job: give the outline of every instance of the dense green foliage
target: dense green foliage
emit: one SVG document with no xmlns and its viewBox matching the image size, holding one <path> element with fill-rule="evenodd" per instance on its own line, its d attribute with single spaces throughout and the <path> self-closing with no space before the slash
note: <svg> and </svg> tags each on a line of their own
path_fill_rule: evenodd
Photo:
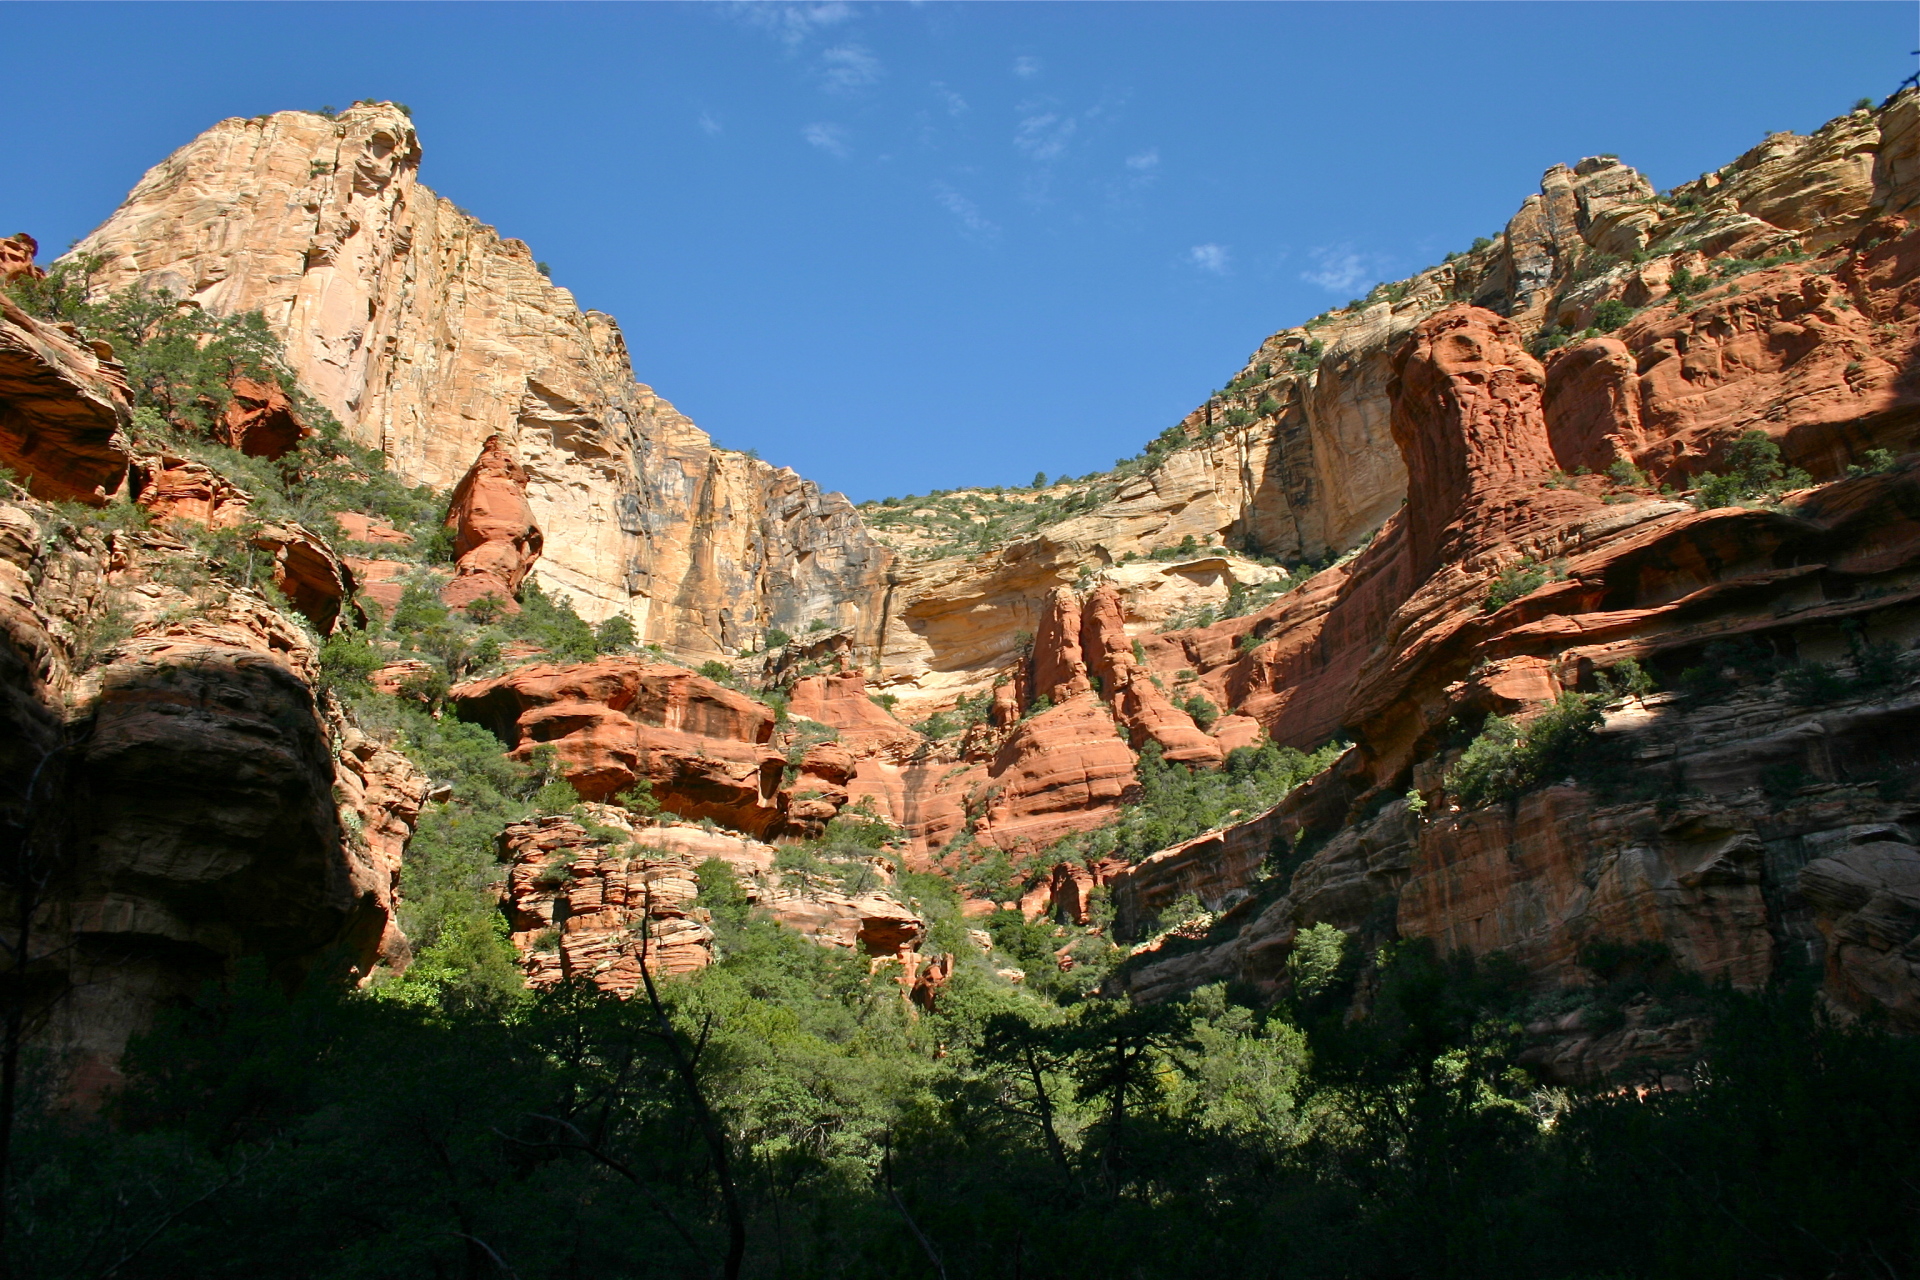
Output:
<svg viewBox="0 0 1920 1280">
<path fill-rule="evenodd" d="M 311 982 L 291 998 L 256 973 L 201 996 L 137 1045 L 113 1127 L 60 1112 L 35 1112 L 19 1139 L 20 1188 L 9 1208 L 14 1272 L 45 1277 L 445 1277 L 710 1276 L 725 1242 L 721 1184 L 666 1038 L 700 1048 L 694 1080 L 724 1134 L 751 1276 L 1160 1277 L 1206 1272 L 1225 1277 L 1630 1277 L 1739 1280 L 1755 1275 L 1902 1275 L 1920 1251 L 1920 1045 L 1867 1029 L 1829 1026 L 1798 987 L 1750 998 L 1697 988 L 1719 1019 L 1703 1066 L 1686 1092 L 1545 1090 L 1519 1062 L 1526 1002 L 1507 965 L 1448 959 L 1403 943 L 1365 961 L 1372 1016 L 1346 1016 L 1364 964 L 1330 941 L 1303 961 L 1312 990 L 1263 1010 L 1235 1004 L 1221 987 L 1145 1009 L 1093 998 L 1060 1008 L 962 963 L 933 1014 L 911 1015 L 887 974 L 758 920 L 720 873 L 702 874 L 726 956 L 715 968 L 664 985 L 671 1034 L 647 1008 L 566 988 L 506 1004 L 398 1004 Z M 1637 953 L 1614 947 L 1602 991 L 1637 999 Z"/>
<path fill-rule="evenodd" d="M 1126 807 L 1113 825 L 1088 833 L 1068 837 L 1050 848 L 1045 859 L 1049 865 L 1064 858 L 1091 859 L 1115 855 L 1134 861 L 1227 822 L 1235 809 L 1248 817 L 1273 806 L 1293 788 L 1328 766 L 1346 748 L 1344 743 L 1331 743 L 1310 754 L 1271 743 L 1232 750 L 1218 770 L 1199 769 L 1165 761 L 1158 744 L 1149 740 L 1140 751 L 1137 772 L 1140 782 L 1140 799 Z"/>
<path fill-rule="evenodd" d="M 1492 716 L 1447 776 L 1446 784 L 1466 809 L 1510 799 L 1565 775 L 1579 760 L 1601 718 L 1602 696 L 1569 691 L 1561 694 L 1553 704 L 1523 723 L 1511 717 Z"/>
<path fill-rule="evenodd" d="M 1560 566 L 1539 563 L 1531 557 L 1524 557 L 1519 561 L 1505 567 L 1496 576 L 1483 598 L 1483 610 L 1488 613 L 1496 612 L 1510 603 L 1533 593 L 1563 573 Z"/>
<path fill-rule="evenodd" d="M 498 838 L 502 828 L 539 810 L 567 809 L 577 800 L 570 788 L 555 776 L 548 753 L 529 766 L 516 763 L 503 754 L 501 742 L 485 730 L 449 716 L 435 717 L 411 701 L 364 694 L 353 700 L 353 712 L 364 729 L 406 753 L 435 783 L 450 788 L 446 799 L 424 805 L 402 869 L 400 923 L 413 945 L 416 958 L 403 977 L 388 982 L 381 994 L 408 1001 L 487 1007 L 517 998 L 521 980 L 490 883 L 500 878 Z M 542 792 L 557 783 L 559 796 Z"/>
</svg>

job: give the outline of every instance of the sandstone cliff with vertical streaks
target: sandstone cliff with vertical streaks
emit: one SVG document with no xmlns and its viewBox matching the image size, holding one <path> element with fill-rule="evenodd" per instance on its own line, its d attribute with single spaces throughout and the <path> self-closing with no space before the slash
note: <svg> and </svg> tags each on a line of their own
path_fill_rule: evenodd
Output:
<svg viewBox="0 0 1920 1280">
<path fill-rule="evenodd" d="M 528 471 L 527 497 L 547 544 L 533 575 L 550 593 L 567 593 L 589 621 L 625 613 L 645 638 L 697 660 L 749 648 L 766 628 L 825 618 L 869 638 L 877 632 L 888 554 L 869 539 L 849 503 L 786 470 L 720 448 L 665 400 L 635 380 L 624 338 L 612 316 L 582 309 L 538 270 L 527 244 L 501 235 L 418 182 L 422 145 L 404 111 L 369 102 L 332 117 L 301 111 L 222 121 L 153 168 L 109 219 L 76 248 L 102 260 L 92 282 L 103 290 L 141 283 L 223 315 L 259 310 L 285 344 L 289 367 L 359 442 L 380 447 L 401 477 L 445 489 L 459 481 L 490 436 L 506 441 Z"/>
</svg>

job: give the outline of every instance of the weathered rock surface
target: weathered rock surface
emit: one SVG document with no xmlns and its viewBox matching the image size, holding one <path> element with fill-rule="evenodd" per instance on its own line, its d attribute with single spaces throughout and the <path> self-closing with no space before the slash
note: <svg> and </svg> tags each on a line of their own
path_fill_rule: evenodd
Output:
<svg viewBox="0 0 1920 1280">
<path fill-rule="evenodd" d="M 812 882 L 805 876 L 772 872 L 775 850 L 759 842 L 689 826 L 645 824 L 612 805 L 587 805 L 594 832 L 567 816 L 545 816 L 509 826 L 501 838 L 508 869 L 502 897 L 531 987 L 580 978 L 611 994 L 630 998 L 640 986 L 642 962 L 658 977 L 688 972 L 710 965 L 715 955 L 709 915 L 694 902 L 699 890 L 697 867 L 709 858 L 724 859 L 755 909 L 821 944 L 903 962 L 903 995 L 930 1002 L 946 974 L 925 975 L 917 948 L 926 935 L 926 922 L 885 888 L 849 895 Z M 874 871 L 885 879 L 884 861 Z"/>
<path fill-rule="evenodd" d="M 785 757 L 770 745 L 775 714 L 761 703 L 682 668 L 635 658 L 607 658 L 566 669 L 534 664 L 495 679 L 459 685 L 448 696 L 462 718 L 487 726 L 523 761 L 539 748 L 551 746 L 565 775 L 583 799 L 598 801 L 613 797 L 645 778 L 668 811 L 690 819 L 708 818 L 759 837 L 775 832 L 786 819 L 781 788 Z"/>
<path fill-rule="evenodd" d="M 162 1002 L 183 997 L 242 957 L 258 957 L 288 980 L 332 954 L 365 975 L 377 964 L 403 966 L 408 952 L 394 921 L 397 863 L 427 783 L 402 757 L 370 743 L 315 701 L 316 654 L 306 633 L 257 596 L 211 583 L 189 588 L 195 552 L 162 532 L 103 535 L 66 526 L 46 507 L 22 499 L 0 510 L 0 690 L 4 690 L 5 805 L 34 828 L 60 866 L 35 915 L 35 951 L 47 1002 L 46 1039 L 67 1057 L 70 1087 L 83 1097 L 113 1083 L 120 1048 Z"/>
<path fill-rule="evenodd" d="M 497 436 L 487 439 L 471 469 L 454 490 L 446 522 L 454 531 L 455 578 L 441 590 L 441 597 L 450 606 L 461 607 L 490 596 L 510 612 L 518 612 L 517 596 L 521 583 L 542 549 L 543 537 L 525 497 L 528 476 Z"/>
<path fill-rule="evenodd" d="M 1828 995 L 1845 1008 L 1914 1017 L 1901 949 L 1914 934 L 1904 913 L 1910 800 L 1887 800 L 1863 779 L 1904 776 L 1910 676 L 1833 710 L 1793 708 L 1769 685 L 1771 655 L 1841 664 L 1860 661 L 1838 624 L 1863 627 L 1861 643 L 1907 648 L 1920 636 L 1920 617 L 1908 602 L 1920 586 L 1919 490 L 1910 467 L 1830 484 L 1788 510 L 1704 510 L 1632 496 L 1615 506 L 1556 481 L 1538 370 L 1497 320 L 1463 308 L 1425 321 L 1405 356 L 1393 420 L 1413 484 L 1407 508 L 1346 571 L 1321 575 L 1320 598 L 1280 605 L 1250 628 L 1299 654 L 1343 624 L 1374 643 L 1353 673 L 1314 663 L 1287 676 L 1294 691 L 1339 671 L 1339 716 L 1360 742 L 1341 776 L 1304 790 L 1261 818 L 1153 857 L 1117 878 L 1114 896 L 1124 919 L 1146 920 L 1184 891 L 1230 911 L 1211 947 L 1141 963 L 1129 982 L 1146 998 L 1224 976 L 1277 985 L 1294 930 L 1325 919 L 1364 935 L 1392 908 L 1396 933 L 1482 954 L 1505 951 L 1546 986 L 1583 983 L 1579 951 L 1590 940 L 1658 942 L 1683 966 L 1749 988 L 1768 980 L 1782 951 L 1828 966 Z M 1504 808 L 1416 817 L 1403 799 L 1369 822 L 1353 823 L 1363 803 L 1409 783 L 1439 803 L 1445 724 L 1457 717 L 1534 708 L 1621 658 L 1634 657 L 1671 679 L 1717 636 L 1763 641 L 1756 691 L 1724 706 L 1697 698 L 1626 704 L 1601 737 L 1626 743 L 1642 785 L 1695 800 L 1623 802 L 1601 788 L 1549 787 Z M 1522 548 L 1541 563 L 1563 556 L 1565 576 L 1489 613 L 1480 602 L 1495 567 Z M 1315 829 L 1333 837 L 1274 894 L 1258 881 L 1255 858 Z M 1800 437 L 1809 456 L 1885 440 L 1822 416 L 1815 397 Z M 1266 715 L 1282 738 L 1322 724 L 1295 718 L 1292 700 Z M 1842 272 L 1870 252 L 1898 256 L 1900 242 L 1838 251 Z M 1567 1068 L 1592 1069 L 1606 1054 L 1583 1050 Z M 1780 796 L 1781 770 L 1812 785 Z M 1905 287 L 1911 271 L 1888 273 L 1886 289 Z M 1781 401 L 1809 403 L 1802 393 L 1774 388 Z"/>
<path fill-rule="evenodd" d="M 215 428 L 215 438 L 249 456 L 276 459 L 293 450 L 311 430 L 300 420 L 284 390 L 275 383 L 236 376 L 229 384 L 230 399 Z"/>
<path fill-rule="evenodd" d="M 23 278 L 44 278 L 46 273 L 35 265 L 38 249 L 37 240 L 27 233 L 19 233 L 0 240 L 0 284 Z"/>
<path fill-rule="evenodd" d="M 124 368 L 111 360 L 111 351 L 86 345 L 76 335 L 39 321 L 16 307 L 10 298 L 0 297 L 0 462 L 40 497 L 100 504 L 122 487 L 131 460 L 125 431 L 132 418 Z"/>
<path fill-rule="evenodd" d="M 112 217 L 77 247 L 107 260 L 95 280 L 106 289 L 139 283 L 173 292 L 220 316 L 258 310 L 285 343 L 290 368 L 358 441 L 385 451 L 393 469 L 413 484 L 455 485 L 491 436 L 506 441 L 528 473 L 526 497 L 548 546 L 533 572 L 546 591 L 568 594 L 589 621 L 627 613 L 643 637 L 696 660 L 745 649 L 771 625 L 798 631 L 815 617 L 854 627 L 871 647 L 881 624 L 888 553 L 869 539 L 850 504 L 783 469 L 722 449 L 648 388 L 634 381 L 623 337 L 611 316 L 578 310 L 572 296 L 540 274 L 528 245 L 500 235 L 418 183 L 421 146 L 407 114 L 390 104 L 359 104 L 333 118 L 301 111 L 223 121 L 150 170 Z"/>
<path fill-rule="evenodd" d="M 538 818 L 508 826 L 501 839 L 508 868 L 504 897 L 514 944 L 522 953 L 529 986 L 541 987 L 576 979 L 591 981 L 600 991 L 631 998 L 642 984 L 642 964 L 656 977 L 695 971 L 713 962 L 713 936 L 704 912 L 692 904 L 699 890 L 694 861 L 684 855 L 610 845 L 567 816 Z M 598 805 L 594 813 L 596 823 L 634 834 L 620 810 Z"/>
</svg>

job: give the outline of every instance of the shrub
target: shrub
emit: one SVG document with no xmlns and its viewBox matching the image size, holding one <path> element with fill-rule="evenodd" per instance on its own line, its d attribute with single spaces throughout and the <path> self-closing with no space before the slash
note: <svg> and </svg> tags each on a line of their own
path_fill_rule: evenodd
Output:
<svg viewBox="0 0 1920 1280">
<path fill-rule="evenodd" d="M 1810 706 L 1827 704 L 1855 694 L 1865 693 L 1902 682 L 1913 673 L 1913 657 L 1891 642 L 1874 642 L 1865 640 L 1857 624 L 1849 623 L 1846 628 L 1853 674 L 1847 675 L 1833 665 L 1809 660 L 1798 662 L 1780 672 L 1780 682 L 1789 700 L 1799 705 Z"/>
<path fill-rule="evenodd" d="M 717 683 L 730 684 L 733 679 L 733 672 L 729 664 L 716 660 L 709 660 L 702 663 L 697 670 L 699 675 Z"/>
<path fill-rule="evenodd" d="M 568 597 L 549 598 L 537 582 L 529 580 L 521 592 L 521 611 L 505 620 L 504 624 L 511 634 L 535 642 L 558 661 L 586 662 L 597 656 L 600 651 L 593 628 L 575 612 Z"/>
<path fill-rule="evenodd" d="M 1528 556 L 1501 570 L 1490 585 L 1483 599 L 1483 612 L 1493 613 L 1509 604 L 1538 590 L 1550 581 L 1550 569 Z"/>
<path fill-rule="evenodd" d="M 382 657 L 367 640 L 364 633 L 343 625 L 322 643 L 320 654 L 321 684 L 323 688 L 344 689 L 367 688 L 369 675 L 383 664 Z"/>
<path fill-rule="evenodd" d="M 1780 674 L 1780 683 L 1789 700 L 1798 705 L 1820 705 L 1839 700 L 1851 691 L 1851 683 L 1832 665 L 1815 661 L 1802 661 L 1784 669 Z"/>
<path fill-rule="evenodd" d="M 1685 668 L 1678 677 L 1681 691 L 1701 701 L 1711 701 L 1725 696 L 1745 682 L 1771 680 L 1777 667 L 1776 658 L 1770 649 L 1752 640 L 1715 640 L 1704 647 L 1702 665 Z"/>
<path fill-rule="evenodd" d="M 1510 717 L 1492 717 L 1447 776 L 1445 786 L 1457 796 L 1463 808 L 1477 808 L 1498 801 L 1510 800 L 1565 773 L 1591 742 L 1592 731 L 1600 724 L 1603 697 L 1568 691 L 1526 723 Z"/>
<path fill-rule="evenodd" d="M 786 646 L 793 640 L 792 634 L 776 627 L 766 630 L 764 641 L 765 648 L 769 650 Z"/>
<path fill-rule="evenodd" d="M 1593 317 L 1593 327 L 1603 332 L 1610 332 L 1617 329 L 1627 322 L 1635 313 L 1635 309 L 1621 299 L 1607 299 L 1596 306 Z"/>
<path fill-rule="evenodd" d="M 1293 949 L 1287 959 L 1287 969 L 1296 998 L 1310 998 L 1327 989 L 1337 976 L 1344 955 L 1347 937 L 1343 930 L 1328 922 L 1320 922 L 1297 933 Z"/>
<path fill-rule="evenodd" d="M 1295 787 L 1328 767 L 1346 748 L 1342 742 L 1329 743 L 1310 754 L 1269 742 L 1259 747 L 1241 747 L 1229 753 L 1219 770 L 1198 770 L 1166 761 L 1159 745 L 1150 739 L 1141 749 L 1136 770 L 1140 783 L 1139 799 L 1126 807 L 1112 826 L 1060 840 L 1045 856 L 1050 861 L 1119 856 L 1137 862 L 1149 854 L 1233 820 L 1234 809 L 1247 818 L 1270 808 Z"/>
<path fill-rule="evenodd" d="M 637 632 L 630 618 L 623 614 L 615 614 L 602 621 L 594 634 L 595 647 L 601 653 L 622 653 L 630 651 L 637 643 Z"/>
<path fill-rule="evenodd" d="M 1883 474 L 1892 471 L 1896 464 L 1896 456 L 1888 449 L 1872 449 L 1864 452 L 1861 456 L 1861 463 L 1848 465 L 1847 471 L 1850 478 Z"/>
<path fill-rule="evenodd" d="M 1812 481 L 1803 470 L 1784 468 L 1779 447 L 1764 431 L 1750 430 L 1738 438 L 1727 450 L 1726 459 L 1729 470 L 1725 475 L 1707 472 L 1695 477 L 1696 506 L 1703 510 L 1723 507 L 1754 499 L 1776 499 L 1787 490 L 1805 487 Z"/>
<path fill-rule="evenodd" d="M 1648 476 L 1629 459 L 1623 456 L 1618 458 L 1608 468 L 1606 474 L 1615 484 L 1625 488 L 1647 488 L 1652 486 Z"/>
<path fill-rule="evenodd" d="M 1636 659 L 1630 657 L 1622 660 L 1611 668 L 1597 673 L 1597 680 L 1603 697 L 1610 700 L 1620 697 L 1644 697 L 1656 690 L 1657 686 L 1651 675 Z"/>
<path fill-rule="evenodd" d="M 1195 694 L 1183 702 L 1176 704 L 1189 715 L 1201 730 L 1209 731 L 1219 718 L 1219 707 L 1200 694 Z"/>
</svg>

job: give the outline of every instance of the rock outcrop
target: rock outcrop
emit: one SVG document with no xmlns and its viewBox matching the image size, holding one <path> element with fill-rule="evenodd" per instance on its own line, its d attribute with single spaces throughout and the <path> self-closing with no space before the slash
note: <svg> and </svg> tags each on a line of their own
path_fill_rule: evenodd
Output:
<svg viewBox="0 0 1920 1280">
<path fill-rule="evenodd" d="M 311 431 L 299 418 L 286 392 L 278 384 L 236 376 L 229 384 L 230 399 L 215 426 L 215 438 L 249 456 L 277 459 L 294 449 Z"/>
<path fill-rule="evenodd" d="M 543 817 L 508 826 L 501 838 L 509 870 L 504 893 L 514 945 L 522 952 L 529 986 L 542 987 L 573 979 L 589 981 L 601 991 L 624 998 L 633 996 L 642 984 L 642 965 L 656 977 L 692 972 L 713 962 L 713 935 L 704 912 L 692 904 L 700 889 L 693 860 L 684 854 L 659 853 L 631 844 L 616 846 L 569 817 Z M 595 809 L 596 826 L 633 835 L 624 815 L 606 805 Z"/>
<path fill-rule="evenodd" d="M 395 922 L 397 864 L 427 786 L 406 758 L 369 742 L 316 700 L 317 655 L 307 633 L 257 595 L 205 578 L 193 548 L 163 532 L 109 534 L 74 525 L 29 498 L 0 508 L 0 689 L 4 689 L 4 805 L 51 861 L 47 881 L 9 882 L 2 891 L 37 895 L 32 951 L 47 1015 L 45 1038 L 68 1056 L 70 1088 L 83 1098 L 112 1083 L 121 1047 L 162 1002 L 183 997 L 248 956 L 289 982 L 330 956 L 366 975 L 377 965 L 402 966 L 408 950 Z"/>
<path fill-rule="evenodd" d="M 35 279 L 44 278 L 46 273 L 34 263 L 38 253 L 38 244 L 34 237 L 24 232 L 0 240 L 0 283 L 9 283 L 18 279 Z"/>
<path fill-rule="evenodd" d="M 487 439 L 478 458 L 454 491 L 445 523 L 454 531 L 455 578 L 441 590 L 442 600 L 458 608 L 490 596 L 509 612 L 518 611 L 516 599 L 521 583 L 542 549 L 543 537 L 525 497 L 527 475 L 496 435 Z"/>
<path fill-rule="evenodd" d="M 499 678 L 456 686 L 449 696 L 459 715 L 496 733 L 517 759 L 526 760 L 542 748 L 555 751 L 560 769 L 584 800 L 604 801 L 645 780 L 670 812 L 691 819 L 707 818 L 758 837 L 774 833 L 785 820 L 781 783 L 786 758 L 771 746 L 775 713 L 763 704 L 683 668 L 636 658 L 608 658 L 566 669 L 545 665 L 526 666 Z"/>
<path fill-rule="evenodd" d="M 84 343 L 76 334 L 39 321 L 0 295 L 0 462 L 38 497 L 102 504 L 122 487 L 131 460 L 126 430 L 132 418 L 124 368 L 112 360 L 109 349 Z"/>
<path fill-rule="evenodd" d="M 1627 326 L 1618 344 L 1641 372 L 1631 394 L 1578 399 L 1596 364 L 1591 347 L 1557 352 L 1543 376 L 1503 320 L 1466 307 L 1441 312 L 1420 325 L 1401 364 L 1393 424 L 1411 479 L 1408 506 L 1351 566 L 1323 574 L 1294 601 L 1230 629 L 1270 637 L 1263 649 L 1365 653 L 1354 668 L 1312 662 L 1239 675 L 1289 689 L 1286 700 L 1244 700 L 1284 740 L 1304 740 L 1332 722 L 1297 705 L 1329 706 L 1360 743 L 1342 773 L 1236 830 L 1154 856 L 1115 881 L 1122 919 L 1145 920 L 1183 891 L 1233 910 L 1216 946 L 1137 967 L 1134 989 L 1148 995 L 1224 975 L 1277 984 L 1294 930 L 1324 919 L 1364 932 L 1391 906 L 1397 934 L 1515 958 L 1545 986 L 1582 984 L 1581 947 L 1596 940 L 1654 943 L 1692 970 L 1752 988 L 1786 959 L 1826 966 L 1828 995 L 1841 1008 L 1915 1020 L 1907 961 L 1912 843 L 1901 753 L 1914 703 L 1911 599 L 1920 553 L 1912 463 L 1831 483 L 1786 505 L 1700 509 L 1597 480 L 1569 483 L 1555 464 L 1597 434 L 1631 463 L 1680 475 L 1756 422 L 1829 481 L 1869 447 L 1912 450 L 1920 418 L 1905 407 L 1907 371 L 1849 370 L 1829 352 L 1872 352 L 1846 315 L 1877 317 L 1874 338 L 1898 350 L 1920 269 L 1919 236 L 1885 218 L 1810 261 L 1750 272 L 1686 307 L 1659 307 Z M 1624 775 L 1526 793 L 1510 808 L 1417 813 L 1402 799 L 1368 822 L 1357 817 L 1411 784 L 1424 809 L 1447 801 L 1441 776 L 1458 754 L 1446 728 L 1490 713 L 1531 712 L 1630 657 L 1672 682 L 1689 666 L 1736 664 L 1739 693 L 1631 700 L 1609 716 L 1592 751 L 1622 753 Z M 1265 893 L 1253 857 L 1317 832 L 1332 836 L 1274 896 Z M 1805 307 L 1791 370 L 1737 334 L 1781 333 L 1786 297 Z M 1500 566 L 1543 565 L 1511 603 L 1482 603 Z M 1772 679 L 1791 664 L 1844 672 L 1814 696 Z M 1728 387 L 1745 409 L 1719 418 L 1714 393 Z M 1647 406 L 1685 402 L 1691 414 L 1650 417 Z M 1721 341 L 1673 341 L 1694 328 Z M 1736 661 L 1707 645 L 1744 644 Z M 1699 354 L 1690 371 L 1660 367 Z"/>
<path fill-rule="evenodd" d="M 714 961 L 714 939 L 709 912 L 698 905 L 700 863 L 717 858 L 727 863 L 750 906 L 821 945 L 903 963 L 903 994 L 929 1000 L 945 974 L 924 981 L 918 948 L 927 933 L 927 922 L 884 886 L 891 876 L 883 860 L 867 868 L 882 886 L 855 893 L 840 892 L 803 873 L 774 871 L 776 850 L 757 841 L 683 825 L 654 825 L 611 805 L 585 805 L 588 826 L 569 816 L 543 816 L 509 826 L 501 838 L 508 869 L 502 897 L 529 986 L 541 987 L 579 978 L 610 994 L 630 998 L 641 985 L 642 963 L 657 977 L 692 972 Z"/>
<path fill-rule="evenodd" d="M 570 293 L 547 280 L 524 242 L 505 238 L 418 183 L 421 146 L 407 113 L 391 104 L 361 103 L 334 117 L 297 111 L 221 122 L 151 169 L 111 218 L 76 248 L 104 259 L 96 285 L 161 288 L 221 316 L 258 310 L 286 346 L 288 364 L 305 388 L 409 482 L 453 487 L 491 436 L 506 442 L 527 471 L 526 498 L 547 546 L 533 573 L 549 593 L 566 593 L 589 621 L 626 613 L 644 638 L 695 661 L 752 647 L 771 625 L 797 631 L 816 617 L 854 628 L 871 649 L 882 625 L 888 553 L 868 538 L 851 504 L 784 469 L 720 448 L 667 402 L 634 380 L 621 330 L 609 315 L 579 311 Z"/>
</svg>

